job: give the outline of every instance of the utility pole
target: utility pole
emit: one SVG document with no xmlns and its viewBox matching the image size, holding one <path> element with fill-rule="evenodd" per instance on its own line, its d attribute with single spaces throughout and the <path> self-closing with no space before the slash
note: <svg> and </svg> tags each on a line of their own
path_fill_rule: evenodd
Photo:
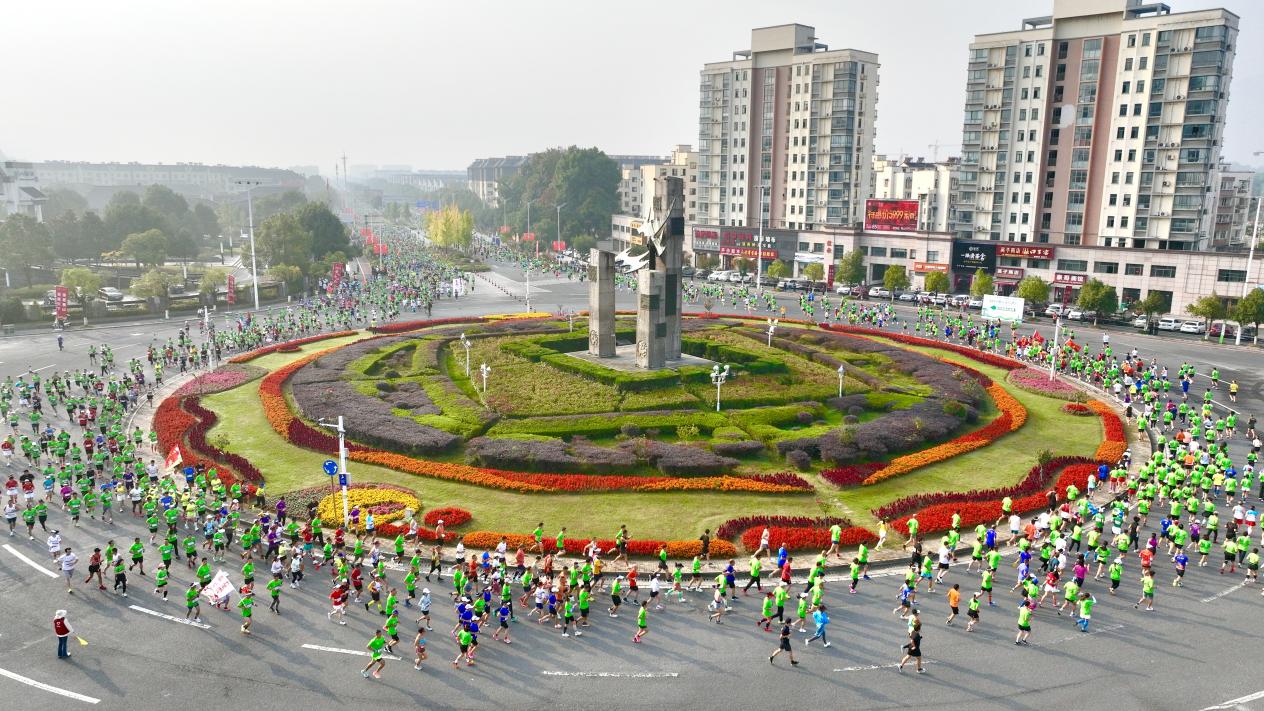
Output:
<svg viewBox="0 0 1264 711">
<path fill-rule="evenodd" d="M 261 185 L 261 181 L 244 179 L 235 181 L 239 185 L 244 185 L 246 189 L 248 202 L 248 219 L 251 256 L 252 289 L 254 308 L 257 312 L 260 307 L 258 288 L 257 263 L 253 222 L 252 188 Z"/>
</svg>

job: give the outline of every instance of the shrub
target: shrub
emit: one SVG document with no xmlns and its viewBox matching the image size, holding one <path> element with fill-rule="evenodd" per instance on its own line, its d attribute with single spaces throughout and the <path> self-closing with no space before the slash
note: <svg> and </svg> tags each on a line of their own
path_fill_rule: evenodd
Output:
<svg viewBox="0 0 1264 711">
<path fill-rule="evenodd" d="M 267 373 L 266 369 L 246 364 L 238 364 L 228 363 L 211 372 L 200 375 L 182 385 L 173 393 L 173 397 L 182 397 L 188 395 L 205 395 L 221 392 L 238 387 Z"/>
<path fill-rule="evenodd" d="M 785 454 L 787 464 L 794 467 L 800 471 L 805 471 L 809 469 L 811 464 L 811 458 L 807 453 L 802 450 L 791 450 Z"/>
<path fill-rule="evenodd" d="M 687 442 L 697 438 L 699 435 L 699 428 L 695 425 L 690 424 L 686 425 L 679 425 L 676 429 L 677 438 L 683 442 Z"/>
<path fill-rule="evenodd" d="M 439 521 L 443 521 L 445 528 L 453 528 L 463 525 L 471 520 L 472 516 L 470 512 L 462 508 L 454 507 L 443 507 L 430 510 L 425 513 L 423 517 L 423 522 L 428 526 L 432 527 L 437 526 Z"/>
<path fill-rule="evenodd" d="M 394 392 L 396 388 L 394 384 L 390 382 L 384 381 L 380 381 L 375 384 L 376 389 L 380 391 L 385 393 Z"/>
<path fill-rule="evenodd" d="M 718 455 L 700 447 L 684 445 L 673 445 L 646 439 L 622 443 L 619 445 L 622 450 L 635 452 L 638 458 L 654 466 L 666 476 L 713 476 L 732 470 L 739 463 L 735 459 Z"/>
<path fill-rule="evenodd" d="M 561 440 L 531 441 L 479 437 L 469 441 L 465 453 L 472 462 L 483 466 L 534 471 L 579 472 L 603 473 L 630 472 L 640 464 L 633 454 L 617 449 L 595 447 L 583 441 L 568 443 Z"/>
<path fill-rule="evenodd" d="M 1068 402 L 1060 408 L 1065 413 L 1078 416 L 1085 416 L 1095 414 L 1093 410 L 1089 406 L 1079 402 Z"/>
<path fill-rule="evenodd" d="M 716 442 L 711 445 L 711 450 L 716 454 L 727 457 L 744 457 L 753 455 L 763 451 L 766 448 L 762 442 L 751 440 L 740 440 L 742 441 L 724 442 Z"/>
</svg>

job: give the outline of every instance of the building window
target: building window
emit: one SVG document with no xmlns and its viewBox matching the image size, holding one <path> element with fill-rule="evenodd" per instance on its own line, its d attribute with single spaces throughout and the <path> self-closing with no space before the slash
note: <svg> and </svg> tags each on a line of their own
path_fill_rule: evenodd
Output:
<svg viewBox="0 0 1264 711">
<path fill-rule="evenodd" d="M 1118 274 L 1118 263 L 1112 262 L 1094 262 L 1093 269 L 1094 273 L 1109 274 Z"/>
<path fill-rule="evenodd" d="M 887 247 L 870 247 L 869 256 L 878 257 L 887 257 Z"/>
<path fill-rule="evenodd" d="M 1176 266 L 1160 265 L 1151 265 L 1150 272 L 1150 277 L 1163 278 L 1175 278 L 1176 274 Z"/>
<path fill-rule="evenodd" d="M 1217 281 L 1222 282 L 1244 283 L 1246 280 L 1246 271 L 1234 269 L 1218 269 Z"/>
<path fill-rule="evenodd" d="M 1128 263 L 1125 266 L 1125 275 L 1132 276 L 1144 276 L 1144 264 Z"/>
<path fill-rule="evenodd" d="M 1042 259 L 1032 259 L 1030 257 L 1027 261 L 1027 267 L 1030 269 L 1048 269 L 1050 265 L 1050 260 Z M 1047 235 L 1045 235 L 1046 238 L 1040 241 L 1048 242 Z"/>
<path fill-rule="evenodd" d="M 1057 262 L 1057 271 L 1068 272 L 1088 272 L 1088 264 L 1086 260 L 1059 259 Z"/>
<path fill-rule="evenodd" d="M 890 248 L 889 255 L 892 258 L 896 258 L 907 259 L 909 256 L 907 249 L 899 248 Z"/>
</svg>

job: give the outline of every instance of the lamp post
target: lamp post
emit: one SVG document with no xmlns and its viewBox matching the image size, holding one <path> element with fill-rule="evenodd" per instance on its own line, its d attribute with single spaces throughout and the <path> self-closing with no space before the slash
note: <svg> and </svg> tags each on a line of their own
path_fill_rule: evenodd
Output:
<svg viewBox="0 0 1264 711">
<path fill-rule="evenodd" d="M 487 391 L 487 378 L 491 371 L 491 367 L 484 363 L 480 367 L 480 371 L 482 379 L 483 393 L 485 397 Z"/>
<path fill-rule="evenodd" d="M 557 213 L 557 241 L 559 245 L 561 242 L 560 217 L 560 212 L 562 208 L 566 206 L 566 203 L 562 203 L 555 206 Z"/>
<path fill-rule="evenodd" d="M 838 376 L 838 397 L 840 398 L 843 396 L 845 372 L 845 365 L 840 364 L 837 370 Z"/>
<path fill-rule="evenodd" d="M 349 477 L 346 466 L 345 428 L 343 416 L 339 415 L 336 424 L 327 422 L 323 418 L 318 420 L 318 424 L 338 433 L 339 466 L 342 473 L 341 482 L 341 489 L 343 508 L 343 527 L 347 526 L 349 519 L 348 487 Z"/>
<path fill-rule="evenodd" d="M 1250 239 L 1243 294 L 1244 299 L 1255 287 L 1251 280 L 1251 268 L 1253 264 L 1255 247 L 1256 243 L 1259 239 L 1259 225 L 1261 204 L 1264 203 L 1264 195 L 1256 196 L 1256 209 Z M 1235 345 L 1240 345 L 1242 332 L 1245 324 L 1239 322 L 1235 336 Z M 1222 323 L 1222 337 L 1225 328 Z M 1259 285 L 1258 281 L 1253 283 Z"/>
<path fill-rule="evenodd" d="M 768 318 L 767 321 L 768 326 L 767 333 L 768 338 L 767 343 L 768 347 L 771 348 L 771 342 L 775 331 L 779 323 L 779 320 L 774 318 Z"/>
<path fill-rule="evenodd" d="M 468 379 L 470 376 L 470 352 L 471 344 L 464 332 L 462 332 L 459 339 L 465 350 L 466 359 L 465 360 L 465 374 Z"/>
<path fill-rule="evenodd" d="M 762 293 L 762 254 L 765 244 L 769 244 L 776 240 L 771 237 L 766 239 L 763 232 L 765 219 L 763 212 L 765 196 L 768 186 L 760 186 L 760 193 L 759 230 L 756 240 L 757 263 L 756 286 L 757 293 Z"/>
<path fill-rule="evenodd" d="M 253 223 L 252 188 L 261 184 L 263 181 L 242 179 L 234 182 L 246 187 L 248 203 L 248 220 L 251 257 L 252 288 L 254 309 L 259 311 L 259 301 L 257 267 Z"/>
<path fill-rule="evenodd" d="M 716 411 L 720 413 L 721 407 L 721 387 L 726 381 L 730 374 L 730 366 L 726 364 L 722 368 L 718 364 L 713 367 L 711 374 L 711 380 L 716 386 L 717 391 L 716 404 Z"/>
</svg>

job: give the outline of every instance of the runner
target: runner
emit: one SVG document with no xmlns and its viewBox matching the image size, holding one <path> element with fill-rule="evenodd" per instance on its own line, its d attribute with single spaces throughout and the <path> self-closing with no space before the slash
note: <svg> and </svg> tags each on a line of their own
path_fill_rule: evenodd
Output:
<svg viewBox="0 0 1264 711">
<path fill-rule="evenodd" d="M 387 643 L 382 629 L 376 629 L 373 637 L 367 643 L 366 648 L 369 652 L 370 660 L 368 664 L 362 669 L 361 675 L 367 679 L 370 675 L 370 668 L 377 667 L 371 673 L 373 678 L 380 679 L 380 673 L 385 669 L 385 660 L 383 657 L 383 651 Z"/>
<path fill-rule="evenodd" d="M 783 652 L 788 654 L 792 665 L 797 665 L 800 663 L 794 659 L 791 641 L 791 624 L 786 620 L 782 625 L 779 636 L 778 646 L 769 657 L 770 664 L 774 663 L 774 658 Z"/>
</svg>

